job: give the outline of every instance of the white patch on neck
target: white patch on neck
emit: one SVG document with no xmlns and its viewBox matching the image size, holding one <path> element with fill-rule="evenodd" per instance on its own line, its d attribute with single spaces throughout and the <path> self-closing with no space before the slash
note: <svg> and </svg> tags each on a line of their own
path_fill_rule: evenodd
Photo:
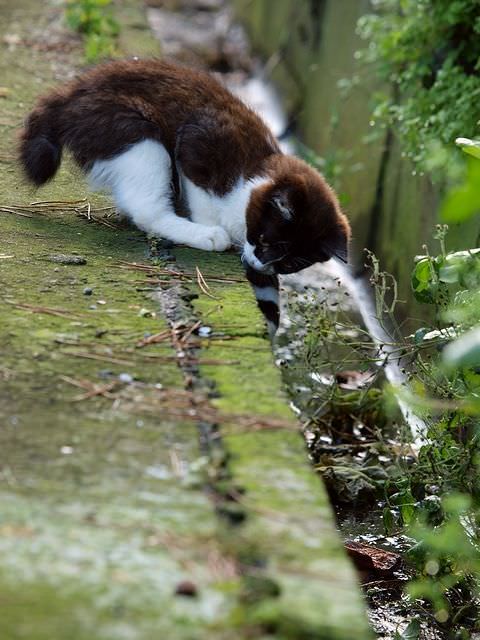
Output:
<svg viewBox="0 0 480 640">
<path fill-rule="evenodd" d="M 256 256 L 254 252 L 256 247 L 245 240 L 243 247 L 242 259 L 251 267 L 257 271 L 264 273 L 269 274 L 273 273 L 273 269 L 270 265 L 266 265 L 259 260 Z"/>
<path fill-rule="evenodd" d="M 231 190 L 222 197 L 203 189 L 181 174 L 182 185 L 186 198 L 186 202 L 190 211 L 192 220 L 195 222 L 207 225 L 219 225 L 227 231 L 233 243 L 241 246 L 246 238 L 246 212 L 253 189 L 272 181 L 268 178 L 257 176 L 247 181 L 241 176 Z"/>
<path fill-rule="evenodd" d="M 237 182 L 231 191 L 226 194 L 223 199 L 223 204 L 220 224 L 228 230 L 232 239 L 239 244 L 245 243 L 246 237 L 246 211 L 253 191 L 257 188 L 272 181 L 270 178 L 258 176 L 246 181 L 242 176 Z"/>
</svg>

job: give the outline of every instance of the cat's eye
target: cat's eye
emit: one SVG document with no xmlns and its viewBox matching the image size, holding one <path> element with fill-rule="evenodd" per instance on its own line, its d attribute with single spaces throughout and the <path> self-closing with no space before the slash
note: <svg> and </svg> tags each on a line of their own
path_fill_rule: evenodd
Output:
<svg viewBox="0 0 480 640">
<path fill-rule="evenodd" d="M 259 236 L 259 243 L 263 248 L 269 247 L 269 244 L 265 239 L 264 233 Z"/>
</svg>

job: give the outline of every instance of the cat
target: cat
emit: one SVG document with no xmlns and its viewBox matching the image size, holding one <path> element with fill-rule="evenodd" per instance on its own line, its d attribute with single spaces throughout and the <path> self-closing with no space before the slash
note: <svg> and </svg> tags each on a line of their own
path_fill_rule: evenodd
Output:
<svg viewBox="0 0 480 640">
<path fill-rule="evenodd" d="M 208 73 L 158 59 L 142 60 L 135 58 L 98 65 L 68 84 L 39 99 L 20 134 L 19 158 L 27 179 L 36 185 L 44 184 L 54 176 L 61 162 L 63 146 L 69 150 L 77 164 L 87 173 L 92 189 L 110 190 L 118 208 L 147 233 L 206 251 L 223 251 L 234 245 L 241 249 L 247 277 L 254 288 L 258 303 L 273 335 L 279 323 L 278 274 L 288 274 L 333 257 L 346 261 L 350 227 L 334 193 L 320 173 L 297 157 L 283 154 L 274 136 L 258 115 Z M 179 207 L 188 210 L 189 218 L 177 214 Z"/>
</svg>

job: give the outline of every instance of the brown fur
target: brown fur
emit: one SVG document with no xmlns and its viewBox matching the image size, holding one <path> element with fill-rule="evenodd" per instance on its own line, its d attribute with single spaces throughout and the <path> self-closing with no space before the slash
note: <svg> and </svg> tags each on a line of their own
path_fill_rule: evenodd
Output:
<svg viewBox="0 0 480 640">
<path fill-rule="evenodd" d="M 264 186 L 253 193 L 247 213 L 247 240 L 252 244 L 257 244 L 256 256 L 263 262 L 275 261 L 276 273 L 291 273 L 317 262 L 325 261 L 334 256 L 346 261 L 348 244 L 350 236 L 350 227 L 346 217 L 341 211 L 338 201 L 333 191 L 317 171 L 298 158 L 275 153 L 267 159 L 265 165 L 267 175 L 272 176 L 273 183 Z M 292 220 L 285 220 L 275 205 L 275 198 L 281 198 L 284 204 L 288 206 L 292 213 Z M 288 254 L 283 260 L 277 260 L 286 250 Z M 261 236 L 263 240 L 260 248 L 257 241 Z"/>
<path fill-rule="evenodd" d="M 149 138 L 159 141 L 165 146 L 172 157 L 176 154 L 185 174 L 199 186 L 210 189 L 219 194 L 225 193 L 233 181 L 240 176 L 251 177 L 266 157 L 279 151 L 276 141 L 260 118 L 209 74 L 168 62 L 153 59 L 117 61 L 95 67 L 76 80 L 40 99 L 27 121 L 21 137 L 20 154 L 23 159 L 29 140 L 41 134 L 55 144 L 69 148 L 79 165 L 87 169 L 97 160 L 113 157 L 133 143 Z"/>
<path fill-rule="evenodd" d="M 350 228 L 333 192 L 319 173 L 299 159 L 282 154 L 272 134 L 260 118 L 209 74 L 160 60 L 128 60 L 108 63 L 90 70 L 78 79 L 40 99 L 27 120 L 20 142 L 20 159 L 29 179 L 39 185 L 52 178 L 60 163 L 62 147 L 67 147 L 79 165 L 88 170 L 96 160 L 114 157 L 130 145 L 145 139 L 157 140 L 165 146 L 173 161 L 194 184 L 221 196 L 228 192 L 241 175 L 246 179 L 261 175 L 271 177 L 272 183 L 254 190 L 246 214 L 247 240 L 256 247 L 256 255 L 263 262 L 271 262 L 271 272 L 289 273 L 334 256 L 346 259 Z"/>
</svg>

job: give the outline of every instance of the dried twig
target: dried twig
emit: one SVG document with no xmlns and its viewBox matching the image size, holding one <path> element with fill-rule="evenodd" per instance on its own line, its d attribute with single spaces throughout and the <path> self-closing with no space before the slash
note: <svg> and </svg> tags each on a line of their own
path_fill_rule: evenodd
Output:
<svg viewBox="0 0 480 640">
<path fill-rule="evenodd" d="M 41 313 L 61 317 L 79 317 L 81 314 L 62 309 L 40 306 L 23 303 L 17 303 L 5 300 L 6 303 L 11 305 L 17 308 L 29 311 L 33 313 Z"/>
<path fill-rule="evenodd" d="M 2 205 L 1 207 L 0 205 L 0 211 L 1 213 L 5 213 L 14 214 L 23 217 L 32 218 L 33 216 L 26 213 L 21 209 L 14 206 L 6 206 Z"/>
<path fill-rule="evenodd" d="M 180 271 L 161 267 L 154 265 L 150 265 L 133 262 L 121 261 L 113 265 L 118 268 L 138 270 L 151 273 L 153 275 L 163 275 L 175 277 L 182 279 L 189 279 L 191 282 L 193 278 L 197 278 L 199 274 L 186 271 Z M 238 283 L 245 284 L 246 280 L 243 278 L 239 278 L 227 276 L 221 276 L 217 274 L 201 274 L 203 278 L 207 277 L 210 281 L 215 282 L 231 284 Z"/>
<path fill-rule="evenodd" d="M 124 366 L 132 366 L 135 364 L 131 361 L 125 360 L 109 357 L 111 356 L 87 352 L 75 351 L 61 351 L 64 355 L 82 358 L 89 359 L 98 360 L 112 363 L 113 364 L 118 364 Z"/>
<path fill-rule="evenodd" d="M 210 293 L 210 289 L 203 276 L 198 266 L 195 267 L 196 271 L 197 281 L 199 287 L 204 294 L 213 299 L 219 299 L 216 297 Z"/>
<path fill-rule="evenodd" d="M 0 205 L 0 212 L 8 213 L 26 217 L 34 217 L 30 214 L 43 214 L 49 212 L 72 212 L 87 219 L 112 228 L 118 228 L 113 224 L 105 219 L 115 212 L 115 208 L 111 206 L 101 207 L 95 209 L 95 213 L 105 212 L 103 217 L 98 217 L 92 213 L 92 205 L 89 200 L 85 199 L 80 200 L 64 201 L 60 200 L 44 201 L 35 201 L 28 204 L 16 204 Z"/>
<path fill-rule="evenodd" d="M 181 334 L 179 341 L 183 343 L 186 343 L 189 339 L 194 331 L 196 331 L 202 325 L 202 321 L 198 321 L 194 323 L 188 328 L 186 326 L 185 329 Z"/>
<path fill-rule="evenodd" d="M 109 392 L 119 385 L 119 381 L 116 380 L 107 384 L 99 385 L 84 379 L 79 380 L 71 378 L 67 376 L 61 376 L 61 379 L 72 385 L 86 390 L 86 393 L 74 397 L 70 401 L 76 402 L 91 398 L 100 395 L 109 398 L 115 397 Z"/>
<path fill-rule="evenodd" d="M 165 340 L 170 337 L 170 330 L 168 329 L 153 335 L 149 336 L 138 341 L 135 346 L 138 348 L 142 348 L 151 344 L 156 344 Z"/>
</svg>

